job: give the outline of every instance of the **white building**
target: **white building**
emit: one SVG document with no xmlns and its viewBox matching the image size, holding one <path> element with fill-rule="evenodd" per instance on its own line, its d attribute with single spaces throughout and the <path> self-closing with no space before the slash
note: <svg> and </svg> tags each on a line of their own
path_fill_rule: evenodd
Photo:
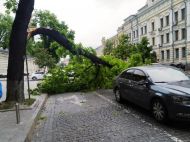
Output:
<svg viewBox="0 0 190 142">
<path fill-rule="evenodd" d="M 147 0 L 146 5 L 140 9 L 138 11 L 135 15 L 130 16 L 124 20 L 124 24 L 118 28 L 118 35 L 123 34 L 127 34 L 130 38 L 132 43 L 136 43 L 140 41 L 142 37 L 146 36 L 149 40 L 151 46 L 152 45 L 154 50 L 157 54 L 157 57 L 160 63 L 182 63 L 186 65 L 190 63 L 190 0 Z"/>
<path fill-rule="evenodd" d="M 8 62 L 8 52 L 9 51 L 0 49 L 0 75 L 5 75 L 7 74 Z M 29 73 L 31 74 L 39 69 L 37 65 L 34 63 L 34 59 L 30 57 L 28 57 L 28 65 Z M 25 63 L 25 67 L 24 71 L 26 74 L 26 61 Z"/>
</svg>

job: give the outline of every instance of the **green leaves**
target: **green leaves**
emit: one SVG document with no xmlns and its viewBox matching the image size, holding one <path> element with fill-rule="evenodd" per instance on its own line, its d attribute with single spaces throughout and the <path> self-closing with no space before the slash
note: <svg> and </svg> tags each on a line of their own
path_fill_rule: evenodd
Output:
<svg viewBox="0 0 190 142">
<path fill-rule="evenodd" d="M 111 40 L 107 40 L 105 44 L 105 47 L 103 51 L 104 55 L 111 55 L 113 51 L 113 44 Z"/>
<path fill-rule="evenodd" d="M 55 67 L 55 61 L 52 57 L 48 52 L 46 49 L 42 48 L 36 48 L 34 52 L 34 56 L 35 62 L 40 68 L 44 68 L 46 67 L 51 68 Z"/>
<path fill-rule="evenodd" d="M 69 30 L 68 26 L 63 21 L 59 21 L 56 15 L 47 10 L 36 10 L 33 15 L 33 17 L 32 19 L 29 27 L 33 27 L 37 28 L 42 27 L 46 28 L 53 29 L 60 32 L 62 34 L 66 36 L 68 40 L 70 40 L 73 44 L 74 46 L 74 42 L 75 32 L 71 30 Z M 62 46 L 55 42 L 50 38 L 45 36 L 41 36 L 39 40 L 38 41 L 38 46 L 39 44 L 40 48 L 44 48 L 48 50 L 49 54 L 53 57 L 56 62 L 59 62 L 59 59 L 62 57 L 66 57 L 66 55 L 70 55 L 70 53 L 66 50 Z M 32 51 L 31 49 L 30 51 Z"/>
<path fill-rule="evenodd" d="M 11 31 L 13 20 L 11 16 L 7 14 L 3 15 L 4 14 L 0 14 L 0 47 L 5 48 L 3 49 L 9 48 L 9 39 Z"/>
<path fill-rule="evenodd" d="M 50 71 L 51 76 L 46 77 L 45 79 L 40 86 L 41 90 L 44 92 L 52 94 L 59 93 L 69 92 L 78 91 L 93 90 L 99 88 L 112 88 L 112 83 L 115 76 L 116 76 L 122 71 L 128 67 L 128 65 L 126 62 L 119 59 L 115 58 L 112 56 L 103 56 L 102 59 L 108 62 L 113 65 L 114 65 L 112 69 L 102 66 L 96 66 L 89 60 L 83 57 L 79 56 L 74 56 L 71 60 L 68 66 L 64 67 L 65 68 L 57 67 L 55 68 Z"/>
<path fill-rule="evenodd" d="M 113 49 L 113 45 L 112 41 L 108 40 L 106 42 L 104 50 L 104 55 L 111 55 L 115 57 L 116 58 L 127 61 L 130 66 L 136 66 L 144 64 L 149 64 L 147 63 L 155 62 L 156 60 L 156 56 L 154 52 L 152 53 L 151 54 L 152 49 L 153 48 L 149 46 L 149 42 L 147 38 L 145 37 L 142 38 L 140 42 L 141 43 L 133 44 L 129 41 L 129 37 L 127 35 L 123 34 L 118 39 L 118 45 L 114 48 Z"/>
<path fill-rule="evenodd" d="M 7 14 L 10 14 L 10 12 L 16 13 L 17 8 L 18 4 L 18 0 L 6 0 L 5 4 L 4 2 L 4 6 L 5 6 L 7 10 L 6 11 Z"/>
</svg>

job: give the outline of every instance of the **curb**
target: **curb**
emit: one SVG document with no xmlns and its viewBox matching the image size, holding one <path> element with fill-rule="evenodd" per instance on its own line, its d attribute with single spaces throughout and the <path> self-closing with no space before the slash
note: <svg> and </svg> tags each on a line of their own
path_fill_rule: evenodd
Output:
<svg viewBox="0 0 190 142">
<path fill-rule="evenodd" d="M 33 131 L 34 130 L 39 117 L 42 109 L 44 106 L 48 98 L 48 95 L 47 94 L 43 94 L 44 96 L 43 100 L 39 105 L 39 106 L 34 114 L 32 118 L 32 122 L 33 121 L 28 133 L 27 134 L 25 139 L 24 142 L 31 142 L 32 135 Z"/>
</svg>

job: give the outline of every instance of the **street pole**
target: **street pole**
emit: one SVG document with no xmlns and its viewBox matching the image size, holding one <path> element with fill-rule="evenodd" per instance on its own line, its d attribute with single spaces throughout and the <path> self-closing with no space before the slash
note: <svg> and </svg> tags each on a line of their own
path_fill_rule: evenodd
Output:
<svg viewBox="0 0 190 142">
<path fill-rule="evenodd" d="M 16 112 L 16 116 L 17 124 L 21 123 L 20 122 L 20 112 L 19 103 L 16 103 L 15 106 Z"/>
<path fill-rule="evenodd" d="M 29 77 L 28 65 L 28 61 L 27 56 L 25 53 L 26 63 L 26 67 L 27 75 L 27 79 L 28 91 L 29 99 L 31 99 L 30 94 L 30 90 Z"/>
</svg>

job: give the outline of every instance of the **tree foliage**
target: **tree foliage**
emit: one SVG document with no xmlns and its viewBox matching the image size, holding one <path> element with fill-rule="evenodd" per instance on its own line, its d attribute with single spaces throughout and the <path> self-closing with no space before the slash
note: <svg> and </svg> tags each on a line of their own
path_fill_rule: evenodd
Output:
<svg viewBox="0 0 190 142">
<path fill-rule="evenodd" d="M 143 37 L 140 42 L 141 43 L 139 43 L 136 45 L 139 53 L 141 53 L 143 63 L 145 63 L 146 58 L 147 59 L 150 59 L 151 58 L 151 54 L 152 48 L 153 47 L 149 46 L 149 42 L 147 38 L 145 37 Z"/>
<path fill-rule="evenodd" d="M 66 68 L 57 67 L 51 70 L 50 71 L 51 76 L 47 76 L 44 81 L 40 84 L 40 88 L 42 92 L 46 92 L 50 94 L 79 91 L 93 90 L 99 88 L 112 88 L 112 85 L 114 77 L 116 76 L 122 71 L 128 67 L 128 65 L 126 62 L 119 59 L 115 58 L 112 56 L 105 56 L 101 58 L 106 61 L 110 64 L 113 65 L 113 68 L 109 68 L 104 66 L 94 66 L 94 64 L 88 59 L 81 56 L 74 56 L 71 60 L 68 66 L 64 67 Z"/>
<path fill-rule="evenodd" d="M 141 62 L 140 60 L 133 62 L 134 63 L 140 61 L 139 64 L 144 63 L 142 64 L 148 63 L 149 60 L 150 64 L 152 62 L 156 62 L 156 57 L 155 52 L 152 52 L 152 48 L 153 47 L 149 46 L 149 42 L 147 38 L 145 37 L 142 38 L 140 42 L 136 44 L 132 44 L 129 40 L 128 36 L 124 34 L 120 36 L 118 40 L 119 41 L 117 46 L 114 49 L 112 42 L 109 40 L 106 41 L 106 46 L 104 50 L 104 55 L 111 55 L 122 60 L 125 60 L 131 62 L 129 61 L 134 60 L 140 57 L 141 58 Z"/>
<path fill-rule="evenodd" d="M 105 44 L 105 47 L 103 51 L 104 55 L 111 55 L 113 51 L 113 44 L 111 40 L 107 40 Z"/>
<path fill-rule="evenodd" d="M 124 34 L 120 36 L 119 39 L 119 43 L 115 49 L 113 49 L 113 56 L 115 56 L 117 58 L 124 60 L 126 60 L 130 57 L 131 53 L 131 48 L 135 47 L 131 44 L 127 35 Z"/>
<path fill-rule="evenodd" d="M 36 10 L 33 15 L 33 17 L 30 24 L 31 27 L 39 28 L 40 27 L 51 29 L 53 29 L 60 32 L 61 34 L 66 36 L 66 38 L 70 40 L 72 42 L 74 42 L 75 34 L 75 32 L 71 30 L 69 30 L 69 27 L 63 21 L 59 21 L 56 15 L 47 10 Z M 40 39 L 41 42 L 38 41 L 38 43 L 41 47 L 42 48 L 46 48 L 48 51 L 56 61 L 57 62 L 59 61 L 60 57 L 63 57 L 70 53 L 67 52 L 67 51 L 58 44 L 51 39 L 50 37 L 43 35 L 42 36 L 41 34 Z"/>
<path fill-rule="evenodd" d="M 51 68 L 55 67 L 55 63 L 56 63 L 54 59 L 49 53 L 47 50 L 48 49 L 40 48 L 36 48 L 35 51 L 34 56 L 35 62 L 39 67 L 40 68 L 44 68 L 44 70 L 47 66 L 47 68 Z"/>
<path fill-rule="evenodd" d="M 18 4 L 18 1 L 20 0 L 6 0 L 4 4 L 4 6 L 5 6 L 7 10 L 6 9 L 6 13 L 8 13 L 8 14 L 12 12 L 15 13 L 16 13 L 17 8 Z"/>
<path fill-rule="evenodd" d="M 13 20 L 11 16 L 7 14 L 0 14 L 0 47 L 2 47 L 4 49 L 9 48 L 9 39 L 10 35 L 13 22 Z"/>
</svg>

